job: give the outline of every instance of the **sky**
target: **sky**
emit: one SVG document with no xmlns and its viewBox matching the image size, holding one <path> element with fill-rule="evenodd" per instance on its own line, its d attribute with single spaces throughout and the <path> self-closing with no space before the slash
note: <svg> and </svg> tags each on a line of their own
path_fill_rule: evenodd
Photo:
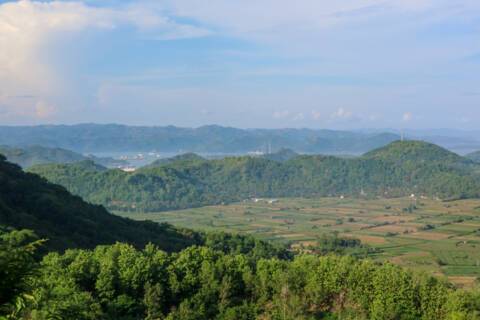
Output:
<svg viewBox="0 0 480 320">
<path fill-rule="evenodd" d="M 141 125 L 173 125 L 191 127 L 213 124 L 246 128 L 298 127 L 344 129 L 373 128 L 442 128 L 477 129 L 480 118 L 480 1 L 476 0 L 235 0 L 164 0 L 0 1 L 0 125 L 70 124 L 90 122 Z"/>
</svg>

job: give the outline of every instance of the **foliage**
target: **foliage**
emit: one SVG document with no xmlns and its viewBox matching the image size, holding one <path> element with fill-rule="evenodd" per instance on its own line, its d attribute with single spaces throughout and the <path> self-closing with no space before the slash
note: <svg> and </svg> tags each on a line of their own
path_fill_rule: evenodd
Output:
<svg viewBox="0 0 480 320">
<path fill-rule="evenodd" d="M 7 318 L 14 318 L 20 312 L 31 297 L 28 293 L 30 290 L 30 281 L 32 277 L 36 275 L 37 267 L 34 254 L 36 250 L 44 241 L 38 240 L 33 232 L 27 230 L 7 232 L 2 230 L 0 232 L 0 320 L 2 315 L 7 315 Z"/>
<path fill-rule="evenodd" d="M 100 165 L 105 166 L 113 167 L 127 164 L 128 162 L 106 157 L 96 157 L 92 155 L 87 156 L 68 150 L 60 148 L 52 148 L 41 146 L 35 146 L 19 147 L 0 146 L 0 154 L 2 154 L 11 162 L 19 165 L 24 168 L 30 167 L 36 165 L 52 163 L 72 163 L 87 160 L 91 160 Z"/>
<path fill-rule="evenodd" d="M 151 241 L 167 251 L 178 250 L 193 244 L 198 244 L 201 239 L 199 234 L 187 230 L 177 229 L 167 224 L 158 224 L 151 222 L 140 222 L 112 215 L 102 207 L 86 203 L 80 198 L 72 195 L 62 187 L 49 183 L 36 175 L 25 173 L 17 166 L 5 161 L 0 156 L 0 225 L 6 226 L 17 229 L 29 229 L 35 231 L 39 237 L 48 239 L 47 248 L 57 250 L 63 250 L 67 248 L 92 248 L 99 244 L 111 244 L 117 241 L 127 242 L 142 247 Z"/>
<path fill-rule="evenodd" d="M 467 158 L 477 163 L 480 163 L 480 151 L 477 151 L 470 153 L 464 156 Z"/>
<path fill-rule="evenodd" d="M 36 175 L 25 173 L 18 167 L 0 158 L 0 226 L 5 226 L 16 229 L 31 229 L 42 238 L 47 239 L 46 249 L 62 251 L 68 248 L 92 248 L 99 244 L 111 244 L 118 241 L 129 243 L 137 247 L 142 247 L 151 242 L 166 251 L 177 251 L 192 245 L 207 245 L 226 253 L 238 253 L 249 254 L 256 257 L 289 257 L 285 247 L 275 245 L 246 236 L 220 233 L 208 233 L 196 232 L 186 229 L 176 228 L 168 224 L 159 224 L 149 221 L 140 222 L 110 214 L 102 207 L 89 204 L 79 198 L 68 193 L 64 188 L 47 182 Z"/>
<path fill-rule="evenodd" d="M 363 157 L 347 159 L 325 156 L 298 156 L 282 162 L 262 158 L 242 157 L 232 157 L 219 160 L 206 160 L 198 158 L 171 162 L 159 166 L 147 167 L 132 173 L 126 173 L 120 170 L 102 170 L 90 163 L 80 163 L 68 165 L 49 165 L 33 167 L 31 171 L 41 175 L 94 203 L 105 205 L 110 209 L 128 211 L 157 211 L 186 208 L 240 201 L 252 197 L 286 197 L 335 196 L 345 195 L 370 197 L 381 196 L 391 197 L 415 194 L 421 194 L 444 199 L 457 199 L 470 198 L 479 196 L 480 180 L 476 172 L 479 167 L 470 161 L 437 146 L 423 142 L 408 141 L 393 143 L 386 147 L 370 152 Z"/>
<path fill-rule="evenodd" d="M 206 160 L 204 158 L 194 153 L 185 153 L 183 154 L 178 155 L 168 158 L 164 158 L 156 160 L 149 165 L 145 166 L 148 167 L 156 167 L 169 164 L 174 164 L 178 166 L 184 165 L 193 162 Z"/>
<path fill-rule="evenodd" d="M 376 319 L 380 320 L 397 319 L 477 319 L 480 309 L 478 293 L 456 290 L 443 281 L 421 274 L 414 273 L 389 264 L 376 264 L 368 260 L 357 260 L 351 257 L 305 255 L 296 257 L 293 261 L 260 258 L 253 260 L 241 254 L 225 254 L 206 247 L 190 247 L 179 253 L 169 254 L 150 244 L 140 251 L 129 245 L 119 243 L 111 246 L 100 246 L 93 250 L 67 250 L 65 254 L 51 253 L 42 260 L 39 276 L 33 280 L 33 301 L 24 312 L 24 317 L 32 319 L 203 319 L 235 320 L 242 319 Z"/>
</svg>

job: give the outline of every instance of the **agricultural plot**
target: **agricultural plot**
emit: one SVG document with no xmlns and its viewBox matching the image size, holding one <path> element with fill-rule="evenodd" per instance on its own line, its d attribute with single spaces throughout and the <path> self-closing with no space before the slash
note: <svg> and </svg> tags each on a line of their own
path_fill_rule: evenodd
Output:
<svg viewBox="0 0 480 320">
<path fill-rule="evenodd" d="M 383 261 L 387 260 L 406 267 L 448 277 L 453 282 L 461 286 L 472 286 L 480 276 L 480 200 L 466 200 L 445 202 L 429 199 L 420 199 L 406 198 L 369 200 L 330 198 L 307 199 L 301 198 L 284 198 L 277 201 L 260 200 L 256 202 L 249 200 L 229 205 L 213 206 L 185 210 L 143 214 L 117 212 L 117 214 L 135 219 L 169 223 L 178 226 L 209 231 L 224 231 L 251 234 L 263 239 L 288 243 L 294 248 L 305 248 L 316 244 L 317 239 L 323 235 L 335 233 L 342 237 L 358 238 L 363 244 L 379 249 L 370 257 Z"/>
</svg>

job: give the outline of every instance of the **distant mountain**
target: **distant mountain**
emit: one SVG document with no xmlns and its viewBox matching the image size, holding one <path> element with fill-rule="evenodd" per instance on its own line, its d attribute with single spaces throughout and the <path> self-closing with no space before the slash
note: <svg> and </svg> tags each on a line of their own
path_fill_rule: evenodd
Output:
<svg viewBox="0 0 480 320">
<path fill-rule="evenodd" d="M 414 141 L 395 142 L 356 158 L 339 158 L 331 156 L 300 155 L 285 161 L 272 160 L 259 157 L 229 157 L 218 160 L 212 160 L 173 162 L 158 166 L 141 168 L 133 173 L 126 173 L 119 170 L 105 170 L 92 167 L 84 168 L 81 164 L 59 165 L 48 165 L 33 167 L 31 171 L 41 175 L 94 203 L 102 204 L 111 209 L 135 211 L 156 211 L 185 208 L 237 201 L 252 197 L 338 196 L 342 195 L 375 197 L 379 196 L 390 197 L 418 194 L 445 199 L 453 199 L 478 197 L 480 193 L 479 166 L 467 159 L 432 144 Z"/>
<path fill-rule="evenodd" d="M 161 127 L 140 127 L 111 124 L 107 125 L 91 124 L 83 124 L 70 126 L 61 125 L 57 126 L 0 126 L 0 144 L 24 147 L 33 144 L 51 147 L 63 148 L 80 152 L 105 152 L 150 151 L 154 150 L 164 152 L 229 153 L 244 153 L 252 151 L 267 151 L 268 146 L 273 150 L 288 148 L 296 152 L 307 153 L 342 154 L 360 154 L 369 150 L 382 146 L 399 139 L 399 135 L 388 133 L 364 133 L 344 131 L 300 129 L 240 129 L 217 126 L 205 126 L 197 128 Z"/>
<path fill-rule="evenodd" d="M 151 242 L 168 251 L 174 251 L 198 243 L 195 234 L 189 231 L 184 232 L 167 225 L 161 225 L 151 222 L 138 222 L 112 215 L 102 207 L 86 203 L 81 198 L 72 195 L 62 187 L 48 182 L 36 175 L 23 172 L 17 165 L 7 162 L 4 157 L 0 155 L 0 224 L 2 228 L 30 229 L 35 231 L 40 237 L 49 239 L 47 245 L 48 249 L 61 250 L 68 248 L 92 248 L 100 244 L 112 244 L 118 241 L 126 242 L 141 247 Z M 81 170 L 87 170 L 84 165 Z"/>
<path fill-rule="evenodd" d="M 183 154 L 177 155 L 173 157 L 160 159 L 156 160 L 146 167 L 155 167 L 174 163 L 179 164 L 184 164 L 188 162 L 203 161 L 206 159 L 194 153 L 185 153 Z"/>
<path fill-rule="evenodd" d="M 32 145 L 34 146 L 27 146 L 22 148 L 6 146 L 0 146 L 0 154 L 3 154 L 7 159 L 9 161 L 17 164 L 24 168 L 27 168 L 35 165 L 51 163 L 70 163 L 87 160 L 91 160 L 103 166 L 113 167 L 127 165 L 127 161 L 117 160 L 113 159 L 113 158 L 89 156 L 84 156 L 78 153 L 68 150 L 60 148 L 54 148 Z"/>
</svg>

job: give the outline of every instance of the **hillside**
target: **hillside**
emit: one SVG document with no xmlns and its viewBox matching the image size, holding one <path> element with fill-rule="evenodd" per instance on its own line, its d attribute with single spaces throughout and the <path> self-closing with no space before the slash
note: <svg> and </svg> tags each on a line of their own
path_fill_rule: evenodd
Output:
<svg viewBox="0 0 480 320">
<path fill-rule="evenodd" d="M 204 158 L 194 153 L 185 153 L 183 154 L 177 155 L 173 157 L 160 159 L 156 160 L 147 166 L 145 167 L 156 167 L 165 165 L 175 163 L 178 165 L 184 164 L 197 161 L 201 161 L 205 160 Z"/>
<path fill-rule="evenodd" d="M 39 146 L 27 146 L 22 148 L 6 146 L 0 146 L 0 154 L 2 154 L 11 162 L 19 165 L 24 168 L 27 168 L 36 165 L 52 163 L 72 163 L 85 160 L 91 160 L 103 166 L 114 167 L 128 164 L 124 161 L 120 160 L 116 160 L 112 158 L 90 156 L 86 156 L 72 151 L 60 148 L 54 148 Z"/>
<path fill-rule="evenodd" d="M 252 151 L 266 151 L 269 145 L 273 151 L 288 147 L 296 152 L 309 153 L 336 153 L 358 154 L 387 144 L 398 139 L 398 135 L 387 133 L 366 133 L 343 131 L 300 129 L 239 129 L 213 125 L 196 128 L 183 128 L 171 126 L 165 127 L 142 127 L 111 124 L 107 125 L 91 124 L 83 124 L 70 126 L 63 125 L 53 126 L 0 126 L 0 144 L 24 147 L 23 146 L 34 144 L 52 147 L 59 147 L 83 153 L 90 152 L 106 152 L 110 151 L 123 152 L 129 151 L 140 152 L 149 152 L 153 150 L 165 152 L 181 153 L 186 151 L 201 153 L 244 153 Z"/>
<path fill-rule="evenodd" d="M 102 204 L 111 209 L 133 211 L 157 211 L 193 207 L 237 201 L 252 197 L 334 196 L 345 195 L 373 197 L 378 196 L 394 197 L 414 194 L 423 194 L 444 199 L 470 198 L 479 196 L 480 184 L 476 172 L 479 168 L 471 162 L 436 146 L 422 142 L 396 142 L 384 148 L 368 153 L 362 157 L 346 159 L 327 156 L 316 156 L 304 155 L 282 162 L 260 158 L 244 157 L 230 157 L 218 160 L 190 161 L 140 169 L 133 173 L 128 173 L 118 170 L 104 170 L 100 168 L 87 167 L 83 164 L 57 165 L 48 165 L 33 167 L 31 171 L 41 175 L 94 203 Z"/>
<path fill-rule="evenodd" d="M 142 247 L 149 242 L 153 242 L 168 251 L 177 250 L 197 242 L 195 237 L 166 225 L 161 225 L 151 222 L 138 222 L 118 217 L 107 212 L 103 207 L 89 204 L 85 202 L 80 198 L 72 195 L 62 187 L 47 182 L 43 179 L 35 175 L 23 172 L 18 166 L 5 161 L 4 157 L 0 156 L 0 226 L 19 229 L 30 229 L 35 231 L 40 237 L 49 239 L 47 246 L 51 249 L 60 250 L 68 248 L 92 248 L 99 244 L 110 244 L 119 241 L 130 243 L 138 247 Z"/>
<path fill-rule="evenodd" d="M 445 164 L 451 164 L 455 163 L 468 162 L 468 160 L 452 152 L 431 143 L 420 141 L 395 141 L 390 144 L 368 152 L 364 156 L 364 158 L 381 160 L 400 163 L 405 162 L 439 162 Z"/>
<path fill-rule="evenodd" d="M 480 151 L 475 151 L 477 152 L 470 153 L 464 156 L 467 158 L 477 163 L 480 163 Z"/>
</svg>

